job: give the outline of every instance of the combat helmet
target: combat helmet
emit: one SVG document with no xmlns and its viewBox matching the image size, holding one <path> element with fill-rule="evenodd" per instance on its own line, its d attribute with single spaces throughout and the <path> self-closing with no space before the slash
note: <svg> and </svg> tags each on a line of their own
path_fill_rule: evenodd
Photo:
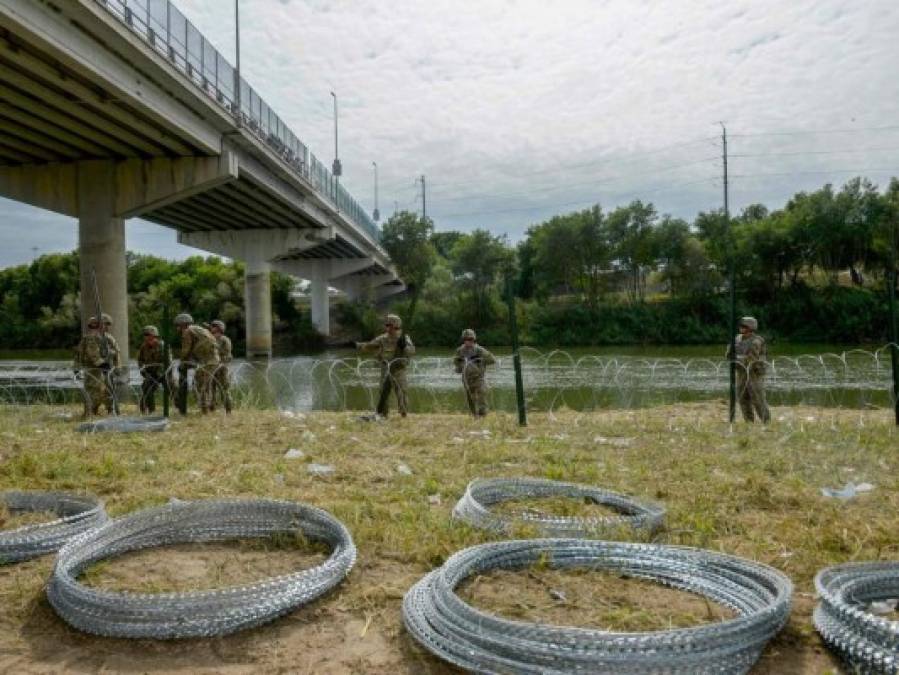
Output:
<svg viewBox="0 0 899 675">
<path fill-rule="evenodd" d="M 398 315 L 392 314 L 387 314 L 385 321 L 385 326 L 393 326 L 398 329 L 402 328 L 402 323 L 401 319 Z"/>
<path fill-rule="evenodd" d="M 472 329 L 464 329 L 461 335 L 461 340 L 464 341 L 468 339 L 476 340 L 476 332 Z"/>
<path fill-rule="evenodd" d="M 149 336 L 159 337 L 159 332 L 156 326 L 152 325 L 148 325 L 143 328 L 142 333 L 144 336 L 151 335 Z"/>
<path fill-rule="evenodd" d="M 102 313 L 100 318 L 101 318 L 102 323 L 105 325 L 109 325 L 109 326 L 113 325 L 113 321 L 112 317 L 108 314 L 106 313 Z"/>
<path fill-rule="evenodd" d="M 96 316 L 90 316 L 86 324 L 89 329 L 94 329 L 99 328 L 100 323 Z"/>
<path fill-rule="evenodd" d="M 181 313 L 176 316 L 173 323 L 177 326 L 180 325 L 190 325 L 194 323 L 193 317 L 189 314 L 185 313 Z"/>
<path fill-rule="evenodd" d="M 751 316 L 745 316 L 740 319 L 739 324 L 741 326 L 745 326 L 754 332 L 758 329 L 758 320 Z"/>
<path fill-rule="evenodd" d="M 223 333 L 225 330 L 225 325 L 223 321 L 216 319 L 218 320 L 213 320 L 210 324 L 210 328 L 216 328 L 222 331 Z"/>
</svg>

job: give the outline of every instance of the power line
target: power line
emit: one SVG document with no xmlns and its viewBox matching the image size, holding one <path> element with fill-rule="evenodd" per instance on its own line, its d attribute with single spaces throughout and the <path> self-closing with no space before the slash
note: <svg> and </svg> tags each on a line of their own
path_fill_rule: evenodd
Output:
<svg viewBox="0 0 899 675">
<path fill-rule="evenodd" d="M 832 134 L 870 132 L 899 130 L 899 125 L 886 125 L 888 126 L 870 127 L 861 127 L 846 129 L 797 130 L 768 131 L 738 134 L 730 134 L 731 138 L 739 137 L 778 136 Z"/>
<path fill-rule="evenodd" d="M 602 200 L 594 198 L 546 205 L 536 205 L 528 207 L 520 207 L 508 209 L 503 209 L 446 214 L 437 214 L 435 218 L 449 218 L 473 216 L 490 215 L 501 213 L 523 212 L 565 207 L 575 205 L 592 205 Z M 610 197 L 617 198 L 624 196 L 633 196 L 648 195 L 697 184 L 704 183 L 714 184 L 718 179 L 717 175 L 659 188 L 619 193 L 615 193 Z"/>
<path fill-rule="evenodd" d="M 744 158 L 765 157 L 788 156 L 817 155 L 825 155 L 849 153 L 878 152 L 899 152 L 899 147 L 891 147 L 887 148 L 881 147 L 879 148 L 849 148 L 833 150 L 809 151 L 781 152 L 742 154 L 729 154 L 729 158 Z"/>
<path fill-rule="evenodd" d="M 868 168 L 864 169 L 840 169 L 812 170 L 781 172 L 758 173 L 730 175 L 731 178 L 740 178 L 763 177 L 770 176 L 772 177 L 798 175 L 817 175 L 835 173 L 855 173 L 859 174 L 876 173 L 899 174 L 899 170 L 895 169 Z"/>
</svg>

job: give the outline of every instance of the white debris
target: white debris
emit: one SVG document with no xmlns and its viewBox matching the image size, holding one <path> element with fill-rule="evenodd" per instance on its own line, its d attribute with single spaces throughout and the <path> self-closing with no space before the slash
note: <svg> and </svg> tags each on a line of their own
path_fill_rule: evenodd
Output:
<svg viewBox="0 0 899 675">
<path fill-rule="evenodd" d="M 401 463 L 397 465 L 396 469 L 398 473 L 409 476 L 413 475 L 413 472 L 409 466 L 404 463 Z"/>
<path fill-rule="evenodd" d="M 440 505 L 441 503 L 441 499 L 439 494 L 431 494 L 433 495 L 428 495 L 428 500 L 429 504 L 434 505 Z"/>
<path fill-rule="evenodd" d="M 835 498 L 843 500 L 851 499 L 857 496 L 858 494 L 872 491 L 875 486 L 869 483 L 861 483 L 857 485 L 849 481 L 843 488 L 835 488 L 823 487 L 819 490 L 824 497 Z"/>
<path fill-rule="evenodd" d="M 308 473 L 315 475 L 326 475 L 334 473 L 335 469 L 334 465 L 328 465 L 315 463 L 311 463 L 307 465 L 307 469 Z"/>
<path fill-rule="evenodd" d="M 598 444 L 609 445 L 620 447 L 630 447 L 636 439 L 628 437 L 612 437 L 596 436 L 593 441 Z"/>
<path fill-rule="evenodd" d="M 301 459 L 305 457 L 305 453 L 301 450 L 296 448 L 290 448 L 284 453 L 284 458 L 289 459 Z"/>
<path fill-rule="evenodd" d="M 328 427 L 328 431 L 331 432 L 336 431 L 337 427 L 334 425 L 332 425 Z"/>
<path fill-rule="evenodd" d="M 887 599 L 880 601 L 874 601 L 869 604 L 868 611 L 877 615 L 885 615 L 894 612 L 899 604 L 899 599 Z"/>
<path fill-rule="evenodd" d="M 189 503 L 187 501 L 174 497 L 170 497 L 169 502 L 167 502 L 171 505 L 176 505 Z"/>
<path fill-rule="evenodd" d="M 189 476 L 195 479 L 199 479 L 203 477 L 203 476 L 202 472 L 196 470 L 192 470 L 190 471 L 189 472 Z"/>
<path fill-rule="evenodd" d="M 566 602 L 567 600 L 566 596 L 564 592 L 556 589 L 549 589 L 549 594 L 551 598 L 557 601 Z"/>
<path fill-rule="evenodd" d="M 454 444 L 464 444 L 465 440 L 461 437 L 456 436 L 452 438 L 450 442 Z"/>
<path fill-rule="evenodd" d="M 485 429 L 478 431 L 469 431 L 468 434 L 472 436 L 479 436 L 484 438 L 488 438 L 492 435 L 489 429 Z"/>
<path fill-rule="evenodd" d="M 316 436 L 311 431 L 307 430 L 305 430 L 302 435 L 302 439 L 305 441 L 311 442 L 316 440 Z"/>
<path fill-rule="evenodd" d="M 283 474 L 275 474 L 273 478 L 275 483 L 278 485 L 283 485 L 285 481 L 285 478 Z"/>
</svg>

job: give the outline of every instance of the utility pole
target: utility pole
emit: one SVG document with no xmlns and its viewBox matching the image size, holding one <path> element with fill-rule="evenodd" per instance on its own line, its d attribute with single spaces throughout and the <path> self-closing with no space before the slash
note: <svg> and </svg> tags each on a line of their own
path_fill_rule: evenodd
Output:
<svg viewBox="0 0 899 675">
<path fill-rule="evenodd" d="M 334 176 L 339 178 L 342 174 L 342 166 L 339 159 L 338 146 L 338 102 L 335 92 L 331 91 L 330 93 L 333 98 L 334 126 L 334 136 L 335 146 L 334 159 L 332 167 L 332 173 Z"/>
<path fill-rule="evenodd" d="M 240 27 L 239 0 L 235 0 L 235 16 L 236 38 L 236 67 L 234 73 L 234 79 L 236 111 L 237 126 L 240 127 L 242 123 L 241 102 L 241 77 L 240 73 L 241 69 L 240 62 Z"/>
<path fill-rule="evenodd" d="M 734 246 L 729 211 L 728 155 L 727 135 L 726 126 L 721 122 L 722 131 L 723 161 L 723 185 L 724 213 L 726 230 L 729 274 L 730 318 L 730 352 L 729 375 L 729 423 L 734 424 L 736 411 L 736 334 L 737 330 L 735 286 L 735 271 Z"/>
<path fill-rule="evenodd" d="M 899 205 L 894 204 L 891 232 L 891 270 L 888 276 L 889 292 L 889 332 L 893 381 L 893 400 L 896 426 L 899 426 L 899 328 L 897 328 L 896 301 L 897 265 L 897 247 L 899 247 L 899 240 L 897 240 L 897 220 L 899 220 Z"/>
<path fill-rule="evenodd" d="M 426 207 L 426 179 L 423 173 L 420 178 L 421 183 L 422 187 L 422 216 L 423 220 L 427 220 Z"/>
</svg>

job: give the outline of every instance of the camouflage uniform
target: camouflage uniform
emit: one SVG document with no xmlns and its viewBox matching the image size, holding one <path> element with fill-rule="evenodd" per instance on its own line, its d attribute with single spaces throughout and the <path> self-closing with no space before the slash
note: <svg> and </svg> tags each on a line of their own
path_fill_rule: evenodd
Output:
<svg viewBox="0 0 899 675">
<path fill-rule="evenodd" d="M 735 339 L 736 357 L 736 390 L 743 418 L 748 422 L 754 422 L 756 414 L 763 423 L 770 422 L 770 413 L 766 400 L 764 382 L 767 358 L 767 346 L 763 337 L 752 332 L 747 335 L 737 335 Z M 758 322 L 752 317 L 745 317 L 739 322 L 754 331 Z M 727 351 L 727 359 L 731 358 L 730 346 Z"/>
<path fill-rule="evenodd" d="M 394 390 L 397 401 L 397 406 L 401 416 L 405 417 L 408 411 L 406 370 L 408 362 L 408 357 L 414 355 L 415 348 L 410 337 L 398 330 L 395 336 L 385 333 L 378 336 L 371 341 L 357 344 L 357 348 L 364 352 L 374 352 L 381 365 L 381 382 L 377 407 L 377 413 L 383 417 L 387 417 L 389 409 L 388 404 L 390 392 Z M 392 323 L 401 329 L 401 322 L 398 316 L 388 315 L 386 323 Z M 404 342 L 404 346 L 399 345 Z"/>
<path fill-rule="evenodd" d="M 99 327 L 89 327 L 88 331 L 81 339 L 75 351 L 75 370 L 83 370 L 84 402 L 84 416 L 98 415 L 101 404 L 105 406 L 108 414 L 116 409 L 112 388 L 111 373 L 120 366 L 119 348 L 113 336 L 106 334 L 105 339 Z M 96 324 L 94 317 L 88 325 Z M 107 352 L 107 358 L 103 358 L 104 348 Z"/>
<path fill-rule="evenodd" d="M 196 368 L 194 377 L 197 399 L 202 413 L 206 413 L 210 410 L 212 395 L 212 386 L 214 375 L 220 364 L 215 337 L 206 329 L 198 325 L 190 324 L 181 332 L 181 349 L 180 358 L 182 370 L 181 377 L 187 377 L 187 369 L 192 367 Z"/>
<path fill-rule="evenodd" d="M 155 394 L 162 384 L 165 376 L 163 354 L 165 347 L 165 343 L 158 339 L 158 331 L 153 327 L 148 326 L 144 330 L 144 336 L 152 336 L 156 339 L 146 340 L 140 346 L 137 357 L 139 369 L 142 376 L 141 395 L 139 405 L 141 413 L 155 413 Z M 148 332 L 149 328 L 153 328 L 153 332 Z"/>
<path fill-rule="evenodd" d="M 213 383 L 213 392 L 211 410 L 215 409 L 217 397 L 221 394 L 226 413 L 230 413 L 232 409 L 232 401 L 230 393 L 230 381 L 228 364 L 233 360 L 231 340 L 225 334 L 215 336 L 218 355 L 221 363 L 215 371 Z M 211 326 L 216 327 L 216 324 L 221 322 L 213 322 Z M 225 330 L 222 323 L 222 330 Z"/>
<path fill-rule="evenodd" d="M 461 374 L 468 404 L 471 414 L 477 417 L 486 415 L 487 411 L 486 395 L 487 391 L 485 375 L 487 366 L 496 363 L 495 357 L 487 350 L 473 341 L 471 344 L 464 344 L 457 349 L 454 359 L 454 364 L 456 372 Z M 467 329 L 463 334 L 463 340 L 467 337 L 473 340 L 477 339 L 473 331 Z"/>
</svg>

